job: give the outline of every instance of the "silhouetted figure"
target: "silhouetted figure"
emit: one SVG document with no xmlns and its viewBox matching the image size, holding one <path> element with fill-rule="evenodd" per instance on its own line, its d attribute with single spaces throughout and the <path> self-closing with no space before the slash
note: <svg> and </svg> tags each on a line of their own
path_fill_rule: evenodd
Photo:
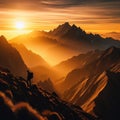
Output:
<svg viewBox="0 0 120 120">
<path fill-rule="evenodd" d="M 28 69 L 27 72 L 27 83 L 30 88 L 32 84 L 31 82 L 32 77 L 33 79 L 33 72 L 30 72 Z"/>
</svg>

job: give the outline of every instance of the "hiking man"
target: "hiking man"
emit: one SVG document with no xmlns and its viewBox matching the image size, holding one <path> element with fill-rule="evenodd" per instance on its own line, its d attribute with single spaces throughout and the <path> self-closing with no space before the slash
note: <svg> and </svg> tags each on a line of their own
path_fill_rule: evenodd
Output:
<svg viewBox="0 0 120 120">
<path fill-rule="evenodd" d="M 27 71 L 27 82 L 28 86 L 31 86 L 32 85 L 31 80 L 33 77 L 33 72 L 30 72 L 28 69 Z"/>
</svg>

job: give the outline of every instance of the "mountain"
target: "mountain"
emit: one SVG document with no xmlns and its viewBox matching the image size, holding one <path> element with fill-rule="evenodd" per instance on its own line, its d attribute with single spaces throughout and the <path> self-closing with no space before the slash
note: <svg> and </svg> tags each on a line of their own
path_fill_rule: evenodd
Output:
<svg viewBox="0 0 120 120">
<path fill-rule="evenodd" d="M 102 52 L 99 50 L 94 50 L 96 51 L 92 51 L 85 53 L 80 54 L 76 56 L 73 56 L 73 57 L 61 62 L 61 63 L 58 64 L 54 66 L 54 68 L 57 72 L 58 71 L 65 76 L 71 71 L 77 68 L 81 68 L 87 64 L 93 61 L 98 58 L 101 54 Z"/>
<path fill-rule="evenodd" d="M 113 72 L 115 73 L 120 71 L 120 48 L 112 47 L 109 48 L 103 51 L 100 52 L 102 53 L 97 56 L 100 56 L 96 58 L 90 62 L 88 59 L 88 64 L 86 63 L 82 68 L 78 68 L 71 71 L 66 77 L 64 81 L 60 86 L 61 86 L 62 95 L 64 100 L 68 101 L 81 106 L 84 110 L 90 113 L 95 114 L 94 107 L 99 106 L 99 104 L 97 105 L 95 101 L 98 96 L 105 88 L 109 82 L 109 80 L 107 72 L 109 70 L 114 70 Z M 109 104 L 109 100 L 107 98 L 106 103 L 108 102 Z M 103 111 L 98 109 L 96 109 L 101 112 Z M 119 80 L 117 76 L 116 81 Z M 107 114 L 101 114 L 104 116 Z M 108 112 L 108 109 L 105 111 Z M 103 96 L 102 99 L 104 99 Z M 114 82 L 113 85 L 114 87 Z M 109 90 L 108 92 L 110 92 Z M 116 98 L 117 100 L 117 97 Z M 106 105 L 107 107 L 107 104 Z"/>
<path fill-rule="evenodd" d="M 50 94 L 50 93 L 38 87 L 37 85 L 33 84 L 31 85 L 33 86 L 28 86 L 25 79 L 21 78 L 18 79 L 6 72 L 3 73 L 1 69 L 0 72 L 0 115 L 0 119 L 9 120 L 9 119 L 16 120 L 97 120 L 96 118 L 89 114 L 83 111 L 80 107 L 66 102 L 60 99 L 58 95 L 55 93 Z M 7 112 L 7 116 L 6 114 Z"/>
<path fill-rule="evenodd" d="M 102 38 L 100 35 L 96 34 L 95 35 L 91 33 L 89 34 L 88 34 L 83 30 L 79 27 L 77 27 L 77 26 L 73 24 L 74 25 L 71 25 L 67 22 L 63 24 L 58 26 L 57 28 L 52 31 L 50 31 L 50 34 L 54 36 L 57 36 L 59 40 L 60 41 L 65 44 L 69 45 L 73 47 L 77 47 L 75 48 L 82 50 L 80 51 L 84 50 L 97 49 L 103 49 L 107 48 L 111 46 L 115 46 L 119 47 L 120 46 L 120 42 L 111 38 Z"/>
<path fill-rule="evenodd" d="M 25 35 L 21 35 L 17 37 L 12 39 L 11 41 L 10 39 L 10 43 L 14 44 L 12 43 L 22 44 L 28 49 L 39 55 L 44 59 L 50 64 L 55 64 L 61 61 L 61 60 L 65 60 L 65 59 L 70 57 L 74 55 L 76 55 L 80 52 L 75 49 L 74 49 L 69 46 L 59 42 L 56 38 L 52 36 L 48 33 L 37 31 L 35 31 Z"/>
<path fill-rule="evenodd" d="M 53 30 L 49 31 L 51 32 L 46 32 L 34 31 L 30 33 L 25 35 L 21 35 L 9 41 L 16 43 L 22 43 L 24 46 L 43 57 L 46 61 L 53 65 L 60 63 L 60 62 L 72 57 L 73 56 L 78 55 L 78 54 L 87 52 L 91 50 L 98 49 L 104 49 L 108 48 L 112 46 L 120 47 L 120 41 L 110 38 L 104 38 L 97 34 L 95 34 L 95 35 L 91 33 L 89 34 L 87 33 L 79 27 L 78 28 L 75 24 L 71 25 L 67 22 L 59 26 Z"/>
<path fill-rule="evenodd" d="M 63 39 L 64 40 L 65 39 L 74 40 L 78 40 L 80 36 L 87 34 L 84 32 L 86 31 L 84 31 L 79 27 L 77 27 L 77 26 L 73 24 L 72 26 L 67 22 L 63 24 L 58 26 L 57 28 L 52 31 L 50 31 L 50 34 L 54 35 Z"/>
<path fill-rule="evenodd" d="M 25 63 L 31 70 L 34 74 L 34 78 L 33 82 L 36 83 L 38 83 L 40 87 L 46 90 L 47 91 L 51 92 L 55 91 L 54 87 L 53 82 L 52 83 L 53 80 L 54 81 L 60 77 L 58 73 L 54 70 L 53 70 L 51 66 L 49 66 L 47 62 L 40 56 L 30 50 L 27 49 L 24 45 L 20 44 L 14 44 L 16 43 L 12 44 L 12 46 L 13 46 L 18 50 L 22 57 Z M 52 80 L 52 82 L 51 80 L 50 79 L 52 79 Z M 50 78 L 49 80 L 48 78 L 49 78 Z"/>
<path fill-rule="evenodd" d="M 26 77 L 27 66 L 25 64 L 18 51 L 13 47 L 9 44 L 4 36 L 0 36 L 0 66 L 8 69 L 17 76 L 21 76 Z"/>
<path fill-rule="evenodd" d="M 26 65 L 30 68 L 38 66 L 42 66 L 49 67 L 48 63 L 40 56 L 35 53 L 34 53 L 30 50 L 27 49 L 24 45 L 20 44 L 12 44 L 12 46 L 16 48 L 19 52 L 23 59 Z"/>
<path fill-rule="evenodd" d="M 50 34 L 53 34 L 55 36 L 61 37 L 69 31 L 70 28 L 71 30 L 71 27 L 69 23 L 67 22 L 63 23 L 65 24 L 60 25 L 52 31 L 50 31 Z"/>
</svg>

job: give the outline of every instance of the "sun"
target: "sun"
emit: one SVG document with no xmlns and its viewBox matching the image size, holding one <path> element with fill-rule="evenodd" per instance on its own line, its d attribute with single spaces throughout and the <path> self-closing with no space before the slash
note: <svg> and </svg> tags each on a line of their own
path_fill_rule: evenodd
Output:
<svg viewBox="0 0 120 120">
<path fill-rule="evenodd" d="M 15 27 L 18 29 L 24 29 L 25 27 L 25 23 L 22 21 L 18 21 L 15 23 Z"/>
</svg>

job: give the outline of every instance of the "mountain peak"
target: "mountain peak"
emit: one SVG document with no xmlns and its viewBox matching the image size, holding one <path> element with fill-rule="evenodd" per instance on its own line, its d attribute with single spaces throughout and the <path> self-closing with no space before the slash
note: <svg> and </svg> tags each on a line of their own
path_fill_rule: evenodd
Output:
<svg viewBox="0 0 120 120">
<path fill-rule="evenodd" d="M 71 26 L 76 28 L 78 27 L 74 24 Z"/>
<path fill-rule="evenodd" d="M 61 35 L 61 36 L 65 34 L 71 27 L 72 26 L 68 23 L 70 22 L 65 22 L 64 24 L 60 25 L 55 29 L 52 31 L 52 34 L 55 35 Z"/>
<path fill-rule="evenodd" d="M 6 39 L 3 34 L 2 36 L 1 34 L 0 39 Z"/>
<path fill-rule="evenodd" d="M 2 35 L 0 37 L 0 47 L 4 47 L 8 48 L 10 46 L 6 38 Z"/>
<path fill-rule="evenodd" d="M 64 24 L 60 25 L 59 26 L 65 29 L 70 29 L 71 28 L 71 24 L 70 26 L 69 22 L 65 22 Z"/>
<path fill-rule="evenodd" d="M 70 27 L 71 25 L 70 26 L 69 22 L 66 22 L 63 24 L 62 25 Z"/>
<path fill-rule="evenodd" d="M 1 43 L 6 43 L 7 42 L 6 38 L 2 35 L 0 37 L 0 43 L 3 42 Z"/>
</svg>

